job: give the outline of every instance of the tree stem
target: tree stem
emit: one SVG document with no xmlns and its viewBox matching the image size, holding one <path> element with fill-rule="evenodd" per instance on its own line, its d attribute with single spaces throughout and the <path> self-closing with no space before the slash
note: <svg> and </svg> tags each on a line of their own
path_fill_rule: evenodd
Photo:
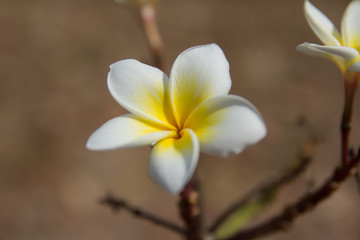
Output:
<svg viewBox="0 0 360 240">
<path fill-rule="evenodd" d="M 199 202 L 199 195 L 198 191 L 194 187 L 193 180 L 191 180 L 186 187 L 180 194 L 179 208 L 180 212 L 182 218 L 186 224 L 187 232 L 187 240 L 202 240 L 204 239 L 201 221 Z"/>
<path fill-rule="evenodd" d="M 341 159 L 344 166 L 345 166 L 349 164 L 349 152 L 350 146 L 349 146 L 351 126 L 352 117 L 353 109 L 353 105 L 356 89 L 357 89 L 359 73 L 347 72 L 346 72 L 344 77 L 345 87 L 345 97 L 344 108 L 342 116 L 341 125 Z"/>
</svg>

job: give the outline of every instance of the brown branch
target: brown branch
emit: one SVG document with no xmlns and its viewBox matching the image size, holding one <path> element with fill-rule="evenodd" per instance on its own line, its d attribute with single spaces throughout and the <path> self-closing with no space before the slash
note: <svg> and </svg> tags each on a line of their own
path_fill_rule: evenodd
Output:
<svg viewBox="0 0 360 240">
<path fill-rule="evenodd" d="M 320 187 L 313 193 L 309 193 L 302 198 L 297 202 L 285 208 L 285 209 L 280 215 L 276 216 L 269 220 L 257 226 L 242 231 L 227 240 L 247 240 L 254 239 L 261 236 L 267 235 L 274 232 L 283 230 L 288 228 L 292 224 L 295 219 L 305 213 L 310 211 L 315 208 L 318 204 L 327 198 L 333 193 L 337 190 L 341 183 L 345 181 L 348 177 L 356 173 L 358 164 L 360 160 L 360 149 L 356 156 L 350 155 L 350 159 L 348 165 L 342 165 L 336 168 L 331 177 Z"/>
<path fill-rule="evenodd" d="M 337 190 L 341 183 L 343 183 L 348 177 L 357 173 L 357 169 L 360 159 L 360 149 L 355 157 L 353 153 L 349 148 L 351 126 L 353 106 L 353 103 L 358 83 L 359 73 L 349 72 L 347 71 L 345 75 L 345 101 L 341 124 L 341 158 L 342 162 L 340 166 L 336 168 L 327 181 L 315 191 L 307 194 L 295 203 L 285 208 L 282 213 L 259 225 L 242 231 L 227 240 L 245 240 L 254 239 L 261 236 L 267 235 L 274 232 L 286 229 L 291 225 L 296 218 L 312 210 L 321 202 L 326 199 Z"/>
<path fill-rule="evenodd" d="M 141 24 L 147 40 L 151 49 L 153 58 L 154 66 L 164 71 L 163 54 L 163 45 L 156 21 L 156 14 L 154 5 L 150 3 L 142 3 L 138 5 L 138 11 Z"/>
<path fill-rule="evenodd" d="M 167 228 L 182 235 L 185 235 L 186 233 L 184 229 L 171 222 L 168 221 L 160 218 L 152 214 L 148 213 L 144 211 L 139 208 L 129 205 L 126 201 L 118 199 L 108 194 L 108 195 L 101 199 L 100 203 L 105 205 L 111 208 L 113 211 L 126 210 L 135 216 L 149 221 L 153 223 Z"/>
<path fill-rule="evenodd" d="M 152 57 L 152 65 L 160 70 L 164 71 L 163 54 L 163 44 L 156 21 L 156 9 L 157 1 L 132 1 L 112 0 L 118 4 L 127 3 L 127 5 L 134 11 L 138 18 L 139 24 L 143 31 L 145 36 L 146 41 L 147 41 L 151 51 Z"/>
<path fill-rule="evenodd" d="M 198 191 L 194 187 L 193 180 L 191 180 L 186 187 L 180 194 L 179 208 L 181 216 L 187 226 L 187 240 L 204 240 L 201 218 L 199 203 L 199 195 Z"/>
<path fill-rule="evenodd" d="M 352 118 L 354 98 L 358 84 L 359 73 L 349 72 L 347 71 L 344 77 L 345 93 L 345 100 L 343 112 L 341 122 L 340 128 L 341 130 L 341 155 L 342 163 L 346 166 L 349 162 L 349 154 L 348 156 L 349 147 L 350 135 Z"/>
<path fill-rule="evenodd" d="M 287 184 L 293 180 L 303 172 L 307 167 L 311 161 L 310 155 L 306 154 L 301 155 L 299 161 L 296 166 L 292 167 L 292 168 L 287 170 L 284 174 L 276 179 L 265 185 L 252 191 L 239 201 L 234 204 L 227 209 L 213 224 L 209 229 L 209 232 L 215 232 L 218 227 L 232 214 L 238 209 L 249 202 L 253 199 L 260 195 L 262 195 L 267 192 L 276 191 L 281 187 L 286 184 Z"/>
</svg>

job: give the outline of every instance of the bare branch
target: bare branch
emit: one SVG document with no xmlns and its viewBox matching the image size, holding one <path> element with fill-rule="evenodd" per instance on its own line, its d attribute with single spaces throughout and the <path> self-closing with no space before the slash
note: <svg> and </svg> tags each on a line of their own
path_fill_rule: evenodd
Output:
<svg viewBox="0 0 360 240">
<path fill-rule="evenodd" d="M 313 193 L 309 193 L 302 198 L 297 202 L 285 208 L 283 212 L 277 216 L 274 217 L 263 223 L 251 228 L 242 231 L 227 240 L 246 240 L 255 239 L 261 236 L 267 235 L 274 232 L 283 230 L 288 228 L 292 224 L 295 219 L 303 214 L 312 210 L 321 202 L 326 199 L 339 188 L 340 184 L 344 182 L 348 177 L 354 175 L 357 171 L 357 166 L 360 160 L 360 149 L 356 156 L 348 157 L 351 159 L 347 165 L 342 165 L 335 169 L 333 173 L 327 181 Z"/>
<path fill-rule="evenodd" d="M 109 207 L 114 211 L 117 212 L 115 211 L 125 210 L 131 213 L 135 216 L 149 221 L 153 223 L 167 228 L 182 235 L 186 234 L 185 230 L 179 226 L 173 223 L 166 220 L 160 218 L 152 214 L 146 212 L 139 208 L 129 205 L 126 201 L 119 199 L 118 199 L 113 196 L 109 194 L 102 199 L 101 199 L 100 203 Z"/>
<path fill-rule="evenodd" d="M 262 196 L 266 193 L 273 191 L 277 191 L 279 188 L 295 179 L 298 176 L 305 170 L 311 161 L 312 157 L 313 150 L 316 143 L 315 137 L 306 144 L 301 151 L 299 155 L 299 158 L 296 163 L 285 171 L 281 176 L 267 184 L 256 189 L 252 191 L 239 201 L 234 204 L 227 209 L 214 223 L 209 230 L 210 232 L 214 232 L 231 214 L 242 206 L 246 205 L 248 203 L 258 196 Z"/>
<path fill-rule="evenodd" d="M 179 208 L 182 219 L 186 223 L 187 227 L 187 240 L 204 240 L 204 233 L 202 227 L 201 217 L 201 213 L 199 203 L 199 193 L 193 178 L 187 185 L 184 190 L 180 193 Z"/>
</svg>

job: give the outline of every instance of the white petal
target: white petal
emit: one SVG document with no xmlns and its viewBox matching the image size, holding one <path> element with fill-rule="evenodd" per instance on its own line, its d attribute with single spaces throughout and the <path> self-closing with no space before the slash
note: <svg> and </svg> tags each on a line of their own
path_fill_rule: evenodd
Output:
<svg viewBox="0 0 360 240">
<path fill-rule="evenodd" d="M 175 118 L 180 127 L 182 126 L 187 116 L 202 102 L 209 98 L 220 95 L 225 95 L 229 92 L 231 85 L 231 80 L 229 72 L 229 65 L 223 52 L 217 44 L 210 44 L 208 45 L 198 46 L 189 49 L 180 54 L 173 65 L 170 76 L 170 92 Z"/>
<path fill-rule="evenodd" d="M 338 31 L 332 22 L 319 10 L 312 4 L 307 0 L 305 0 L 304 5 L 305 16 L 310 26 L 314 32 L 318 37 L 325 45 L 332 46 L 340 46 L 341 44 L 338 39 L 340 39 L 340 35 Z"/>
<path fill-rule="evenodd" d="M 178 138 L 179 139 L 171 138 L 165 139 L 157 143 L 152 150 L 150 158 L 149 173 L 150 178 L 167 191 L 171 193 L 179 193 L 186 185 L 193 175 L 196 168 L 199 156 L 199 142 L 194 132 L 190 129 L 184 129 L 182 132 L 182 137 Z"/>
<path fill-rule="evenodd" d="M 321 45 L 313 44 L 305 42 L 297 46 L 296 49 L 298 51 L 307 54 L 307 55 L 320 57 L 329 58 L 331 59 L 331 55 L 327 54 L 329 53 L 324 53 L 324 52 L 317 49 L 316 47 Z"/>
<path fill-rule="evenodd" d="M 158 141 L 167 137 L 176 136 L 176 132 L 172 131 L 160 129 L 144 121 L 132 114 L 129 114 L 114 118 L 105 123 L 90 136 L 87 142 L 86 147 L 91 150 L 105 150 L 116 149 L 148 145 Z"/>
<path fill-rule="evenodd" d="M 360 1 L 358 0 L 353 0 L 348 6 L 344 14 L 342 21 L 342 29 L 343 45 L 346 46 L 358 49 L 359 51 L 360 47 Z"/>
<path fill-rule="evenodd" d="M 110 66 L 110 71 L 108 75 L 108 87 L 110 92 L 116 101 L 126 109 L 134 114 L 165 126 L 171 128 L 174 122 L 168 94 L 168 78 L 163 72 L 158 69 L 128 58 L 127 60 L 118 61 Z"/>
<path fill-rule="evenodd" d="M 296 49 L 301 52 L 312 56 L 324 57 L 330 59 L 334 61 L 338 64 L 341 69 L 344 70 L 350 62 L 354 61 L 355 59 L 359 57 L 359 52 L 355 49 L 347 47 L 339 46 L 325 46 L 309 43 L 304 43 L 299 45 L 298 45 Z"/>
<path fill-rule="evenodd" d="M 358 61 L 357 61 L 348 67 L 348 70 L 356 72 L 360 72 L 360 60 Z"/>
<path fill-rule="evenodd" d="M 341 57 L 346 60 L 351 60 L 355 59 L 359 57 L 359 53 L 356 49 L 348 47 L 338 46 L 325 46 L 316 44 L 308 43 L 303 43 L 297 47 L 297 51 L 298 50 L 302 52 L 311 54 L 312 53 L 316 54 L 316 52 L 321 53 L 327 53 L 333 55 L 335 55 Z"/>
<path fill-rule="evenodd" d="M 220 96 L 208 100 L 201 105 L 193 112 L 185 123 L 185 127 L 193 129 L 199 139 L 201 152 L 218 155 L 225 156 L 231 153 L 239 153 L 247 146 L 255 143 L 262 139 L 266 134 L 266 127 L 260 114 L 254 106 L 245 99 L 238 96 L 230 95 L 225 96 Z"/>
</svg>

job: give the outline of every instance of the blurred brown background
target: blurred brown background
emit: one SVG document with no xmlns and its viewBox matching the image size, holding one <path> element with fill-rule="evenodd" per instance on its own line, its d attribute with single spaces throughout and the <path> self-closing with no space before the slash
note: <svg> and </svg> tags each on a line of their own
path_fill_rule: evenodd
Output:
<svg viewBox="0 0 360 240">
<path fill-rule="evenodd" d="M 177 197 L 163 192 L 147 178 L 147 166 L 150 149 L 148 147 L 108 152 L 90 152 L 84 148 L 89 135 L 104 122 L 126 112 L 111 98 L 106 85 L 106 78 L 110 63 L 123 59 L 134 58 L 149 63 L 151 59 L 147 44 L 131 9 L 114 4 L 109 0 L 31 0 L 0 0 L 0 239 L 11 240 L 31 239 L 42 240 L 154 239 L 159 240 L 182 239 L 174 233 L 132 216 L 125 211 L 115 214 L 97 202 L 109 191 L 152 213 L 181 224 L 176 207 Z M 276 212 L 285 204 L 293 201 L 307 189 L 306 182 L 311 178 L 319 185 L 339 161 L 339 122 L 343 100 L 343 92 L 341 74 L 334 64 L 324 60 L 302 55 L 295 50 L 296 45 L 305 41 L 319 42 L 308 26 L 303 15 L 303 1 L 275 0 L 214 0 L 190 1 L 163 0 L 158 7 L 158 22 L 164 42 L 167 75 L 176 56 L 188 47 L 215 42 L 223 49 L 230 63 L 233 83 L 231 93 L 243 96 L 255 104 L 263 115 L 269 130 L 266 139 L 237 156 L 232 156 L 225 159 L 202 155 L 198 171 L 202 186 L 204 199 L 205 222 L 208 226 L 222 210 L 254 187 L 269 180 L 285 167 L 288 162 L 294 159 L 305 134 L 296 124 L 298 116 L 305 116 L 315 129 L 320 139 L 313 165 L 303 176 L 280 194 L 275 204 L 264 217 Z M 263 238 L 269 240 L 317 240 L 360 239 L 360 198 L 354 179 L 350 179 L 336 194 L 313 212 L 298 219 L 289 231 Z M 342 14 L 349 1 L 335 0 L 313 0 L 315 4 L 339 26 Z M 360 124 L 359 97 L 355 106 L 353 141 L 356 147 L 360 142 Z"/>
</svg>

